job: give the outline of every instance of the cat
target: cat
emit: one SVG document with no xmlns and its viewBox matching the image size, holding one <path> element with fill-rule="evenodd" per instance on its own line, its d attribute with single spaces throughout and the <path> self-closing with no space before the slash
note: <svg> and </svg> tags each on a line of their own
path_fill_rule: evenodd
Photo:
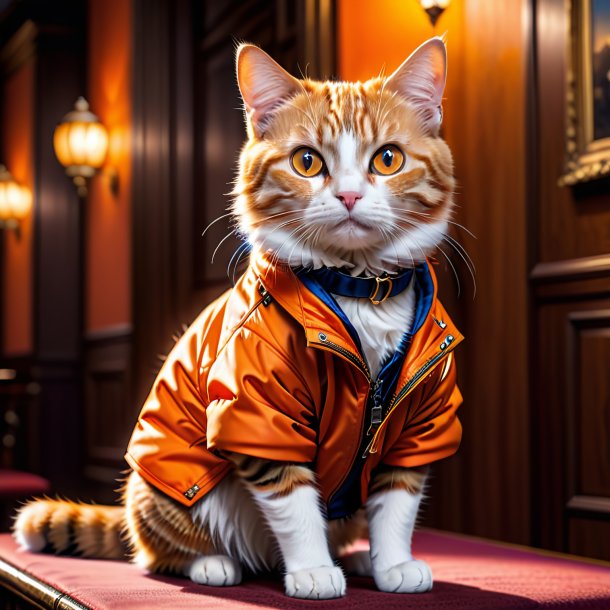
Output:
<svg viewBox="0 0 610 610">
<path fill-rule="evenodd" d="M 237 50 L 237 78 L 244 105 L 248 138 L 241 152 L 232 209 L 240 230 L 252 246 L 249 268 L 232 289 L 208 306 L 175 345 L 157 378 L 136 425 L 126 456 L 132 470 L 125 483 L 122 506 L 108 507 L 51 500 L 33 500 L 19 511 L 13 531 L 21 547 L 34 551 L 77 552 L 84 556 L 130 559 L 150 571 L 182 574 L 197 583 L 216 586 L 237 585 L 245 571 L 282 570 L 286 595 L 306 599 L 332 599 L 346 594 L 345 572 L 372 576 L 380 591 L 403 593 L 430 591 L 433 581 L 429 566 L 411 555 L 411 539 L 429 464 L 456 452 L 462 429 L 455 413 L 461 402 L 452 350 L 462 339 L 436 297 L 436 280 L 428 259 L 446 236 L 453 209 L 453 160 L 440 134 L 447 51 L 441 38 L 432 38 L 416 49 L 392 75 L 354 83 L 295 79 L 257 46 L 242 43 Z M 346 552 L 355 540 L 369 536 L 370 551 Z"/>
</svg>

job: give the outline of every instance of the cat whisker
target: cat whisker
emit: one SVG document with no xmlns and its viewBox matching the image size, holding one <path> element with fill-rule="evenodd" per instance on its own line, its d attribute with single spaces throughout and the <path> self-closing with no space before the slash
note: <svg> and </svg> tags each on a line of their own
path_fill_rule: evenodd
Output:
<svg viewBox="0 0 610 610">
<path fill-rule="evenodd" d="M 211 258 L 211 265 L 212 263 L 213 265 L 215 256 L 222 244 L 233 235 L 238 233 L 238 229 L 233 229 L 219 242 L 214 251 Z"/>
<path fill-rule="evenodd" d="M 201 235 L 201 237 L 205 236 L 206 233 L 209 229 L 212 226 L 216 223 L 225 218 L 231 216 L 233 216 L 233 212 L 229 212 L 218 217 L 211 221 L 205 228 Z"/>
<path fill-rule="evenodd" d="M 455 267 L 450 258 L 444 250 L 440 244 L 437 244 L 437 248 L 444 256 L 451 267 L 454 275 L 456 279 L 457 287 L 457 295 L 459 299 L 461 292 L 461 285 L 457 271 Z"/>
<path fill-rule="evenodd" d="M 460 244 L 449 235 L 445 234 L 444 239 L 457 253 L 464 262 L 469 272 L 473 282 L 473 300 L 476 296 L 477 288 L 476 282 L 474 264 L 468 254 Z"/>
<path fill-rule="evenodd" d="M 453 226 L 461 229 L 474 239 L 478 239 L 476 235 L 474 234 L 468 229 L 463 225 L 457 222 L 450 219 L 445 219 L 445 221 Z M 396 214 L 403 212 L 409 215 L 416 215 L 426 217 L 432 217 L 429 213 L 414 211 L 416 210 L 394 210 Z"/>
<path fill-rule="evenodd" d="M 238 246 L 236 250 L 229 261 L 227 267 L 227 277 L 232 278 L 232 282 L 234 285 L 235 272 L 238 264 L 241 257 L 241 253 L 242 253 L 250 247 L 250 244 L 246 241 Z M 238 256 L 232 275 L 230 271 L 231 265 L 236 257 Z"/>
<path fill-rule="evenodd" d="M 400 243 L 404 243 L 402 237 L 403 237 L 399 232 L 397 228 L 393 227 L 390 230 L 391 236 L 397 238 Z M 415 261 L 412 255 L 409 247 L 407 247 L 407 251 L 411 260 L 412 267 L 415 267 Z M 394 247 L 396 254 L 397 265 L 400 266 L 401 262 L 400 261 L 400 257 L 395 247 Z M 412 239 L 416 246 L 422 253 L 425 258 L 425 254 L 419 245 L 416 240 Z"/>
</svg>

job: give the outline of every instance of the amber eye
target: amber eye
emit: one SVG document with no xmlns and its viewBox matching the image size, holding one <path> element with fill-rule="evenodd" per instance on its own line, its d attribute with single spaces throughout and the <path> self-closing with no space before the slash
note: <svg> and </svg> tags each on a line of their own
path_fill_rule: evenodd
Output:
<svg viewBox="0 0 610 610">
<path fill-rule="evenodd" d="M 324 162 L 319 153 L 312 149 L 307 147 L 302 147 L 293 152 L 290 160 L 293 170 L 300 175 L 304 177 L 313 177 L 319 174 L 324 169 Z"/>
<path fill-rule="evenodd" d="M 396 173 L 403 168 L 405 157 L 401 150 L 396 145 L 385 145 L 377 151 L 371 160 L 370 167 L 370 171 L 375 174 L 388 176 Z"/>
</svg>

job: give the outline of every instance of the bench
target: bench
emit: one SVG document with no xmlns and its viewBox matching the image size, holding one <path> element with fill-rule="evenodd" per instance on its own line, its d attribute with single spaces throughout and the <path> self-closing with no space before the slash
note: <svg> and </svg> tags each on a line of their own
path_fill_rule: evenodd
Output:
<svg viewBox="0 0 610 610">
<path fill-rule="evenodd" d="M 214 588 L 196 585 L 185 579 L 149 574 L 133 565 L 118 561 L 81 559 L 28 553 L 18 550 L 10 534 L 0 534 L 0 584 L 7 602 L 4 608 L 27 608 L 32 606 L 57 609 L 133 609 L 150 610 L 155 608 L 188 609 L 324 608 L 328 610 L 371 608 L 397 609 L 407 607 L 406 596 L 377 592 L 370 578 L 348 578 L 348 597 L 322 602 L 293 600 L 284 596 L 279 578 L 250 578 L 238 587 Z M 423 530 L 415 534 L 414 553 L 431 564 L 435 579 L 433 592 L 408 596 L 407 608 L 437 610 L 445 608 L 474 610 L 481 609 L 537 608 L 610 609 L 610 565 L 452 534 Z"/>
</svg>

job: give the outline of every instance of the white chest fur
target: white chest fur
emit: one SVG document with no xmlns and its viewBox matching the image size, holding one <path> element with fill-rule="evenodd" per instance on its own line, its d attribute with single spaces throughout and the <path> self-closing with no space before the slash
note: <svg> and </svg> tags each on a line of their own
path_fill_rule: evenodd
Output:
<svg viewBox="0 0 610 610">
<path fill-rule="evenodd" d="M 394 353 L 405 331 L 409 329 L 412 323 L 415 309 L 415 289 L 412 281 L 408 288 L 398 295 L 388 299 L 376 306 L 367 299 L 336 296 L 337 301 L 358 333 L 366 359 L 374 379 L 380 370 L 380 365 L 388 355 Z"/>
</svg>

